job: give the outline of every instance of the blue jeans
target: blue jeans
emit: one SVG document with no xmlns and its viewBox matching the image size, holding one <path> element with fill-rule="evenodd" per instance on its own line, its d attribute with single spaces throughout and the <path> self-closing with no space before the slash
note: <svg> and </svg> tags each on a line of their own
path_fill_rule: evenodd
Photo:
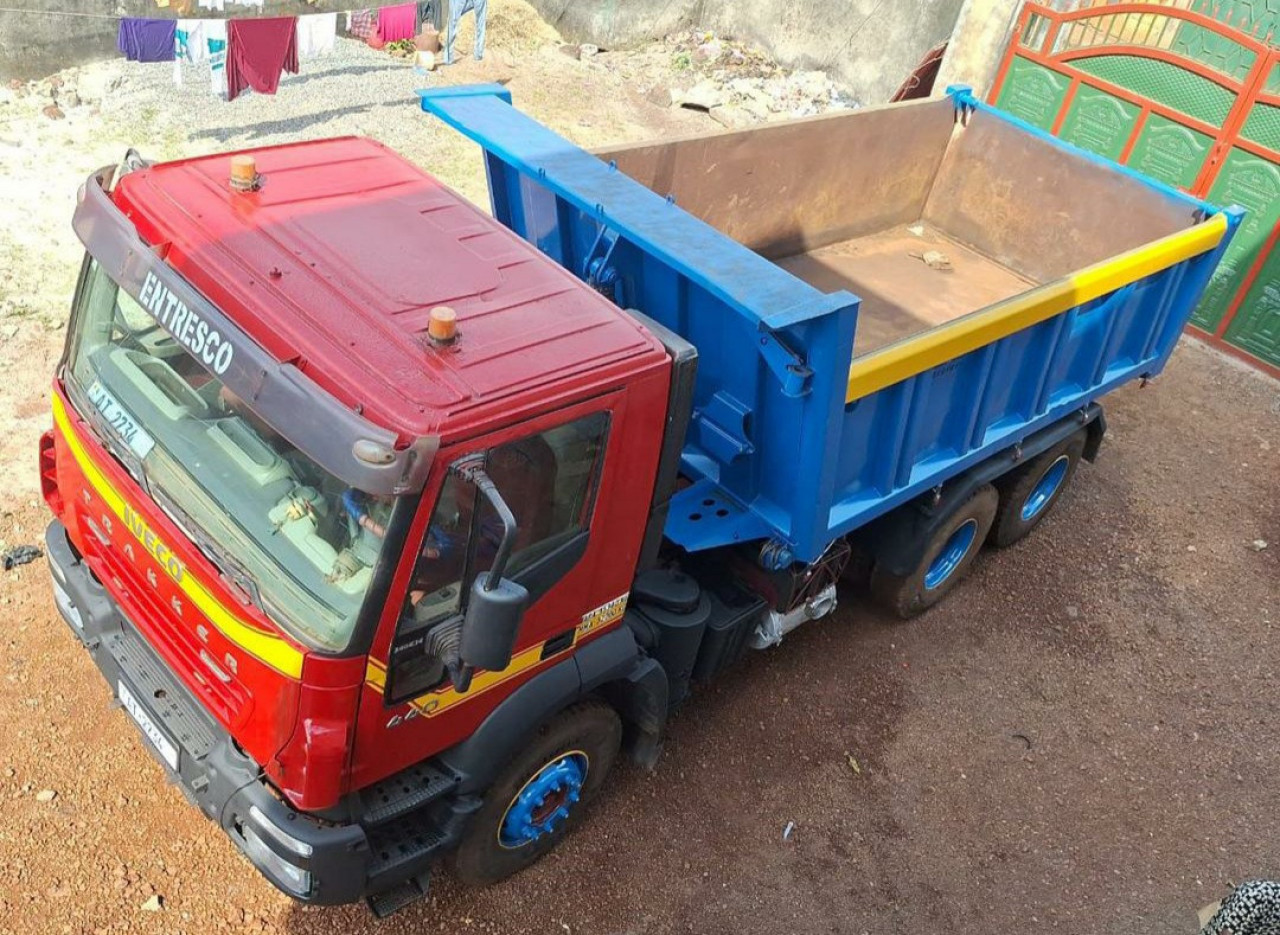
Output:
<svg viewBox="0 0 1280 935">
<path fill-rule="evenodd" d="M 477 61 L 483 59 L 488 0 L 449 0 L 449 21 L 445 49 L 445 64 L 452 64 L 454 45 L 460 20 L 465 13 L 474 11 L 476 20 L 474 57 Z"/>
</svg>

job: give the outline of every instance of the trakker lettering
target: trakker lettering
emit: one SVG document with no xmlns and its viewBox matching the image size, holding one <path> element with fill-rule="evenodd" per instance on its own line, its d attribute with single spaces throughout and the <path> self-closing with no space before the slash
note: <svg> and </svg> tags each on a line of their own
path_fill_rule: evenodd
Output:
<svg viewBox="0 0 1280 935">
<path fill-rule="evenodd" d="M 124 519 L 130 531 L 175 582 L 181 584 L 186 570 L 181 561 L 174 555 L 166 544 L 154 533 L 140 516 L 125 502 L 124 507 Z"/>
<path fill-rule="evenodd" d="M 183 302 L 152 272 L 147 272 L 139 298 L 140 303 L 163 327 L 218 375 L 224 374 L 232 362 L 234 347 L 223 335 Z"/>
</svg>

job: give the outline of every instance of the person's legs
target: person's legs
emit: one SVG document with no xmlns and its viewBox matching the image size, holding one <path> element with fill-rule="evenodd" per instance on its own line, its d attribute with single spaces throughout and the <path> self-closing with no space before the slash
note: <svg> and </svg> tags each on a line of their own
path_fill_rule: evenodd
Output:
<svg viewBox="0 0 1280 935">
<path fill-rule="evenodd" d="M 445 64 L 452 64 L 454 50 L 459 22 L 467 7 L 466 0 L 450 0 L 448 8 L 449 17 L 447 34 L 445 38 Z"/>
<path fill-rule="evenodd" d="M 476 20 L 475 46 L 474 55 L 476 60 L 482 60 L 484 51 L 488 0 L 473 0 Z"/>
</svg>

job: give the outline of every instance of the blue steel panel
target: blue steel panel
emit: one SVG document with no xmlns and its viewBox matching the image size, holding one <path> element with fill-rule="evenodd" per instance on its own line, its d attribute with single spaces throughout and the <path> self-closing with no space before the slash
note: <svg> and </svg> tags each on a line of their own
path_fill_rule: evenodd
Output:
<svg viewBox="0 0 1280 935">
<path fill-rule="evenodd" d="M 1127 380 L 1160 372 L 1241 218 L 1239 209 L 1227 209 L 1229 232 L 1215 251 L 1189 260 L 845 405 L 858 301 L 846 292 L 825 296 L 510 107 L 510 96 L 499 85 L 420 92 L 423 106 L 483 146 L 495 217 L 623 306 L 637 308 L 695 343 L 700 355 L 694 414 L 684 452 L 684 470 L 698 480 L 674 498 L 666 531 L 671 540 L 693 551 L 759 539 L 775 539 L 801 560 L 815 560 L 830 542 L 1090 403 Z M 973 99 L 966 89 L 949 89 L 961 109 L 979 109 L 1207 211 L 1218 209 L 1078 149 Z"/>
</svg>

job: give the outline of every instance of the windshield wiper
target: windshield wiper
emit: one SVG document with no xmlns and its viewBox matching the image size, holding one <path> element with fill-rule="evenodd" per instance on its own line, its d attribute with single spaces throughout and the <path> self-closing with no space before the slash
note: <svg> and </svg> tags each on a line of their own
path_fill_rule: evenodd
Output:
<svg viewBox="0 0 1280 935">
<path fill-rule="evenodd" d="M 247 570 L 209 536 L 203 530 L 167 493 L 157 487 L 152 493 L 152 498 L 170 518 L 197 547 L 205 557 L 219 572 L 223 579 L 244 595 L 246 603 L 252 602 L 263 615 L 268 614 L 256 582 Z"/>
</svg>

